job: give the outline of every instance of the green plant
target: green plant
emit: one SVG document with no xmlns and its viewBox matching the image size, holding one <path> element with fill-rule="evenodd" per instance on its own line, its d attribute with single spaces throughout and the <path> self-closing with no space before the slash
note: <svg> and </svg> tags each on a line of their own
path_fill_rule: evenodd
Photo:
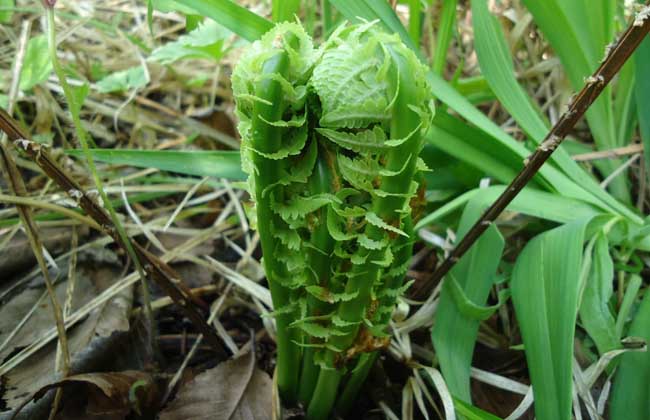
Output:
<svg viewBox="0 0 650 420">
<path fill-rule="evenodd" d="M 495 223 L 447 277 L 437 309 L 433 337 L 437 359 L 451 393 L 466 404 L 471 401 L 469 381 L 472 358 L 482 320 L 492 317 L 498 308 L 508 315 L 505 298 L 510 287 L 535 392 L 536 411 L 539 418 L 568 418 L 574 393 L 571 366 L 575 341 L 588 350 L 589 364 L 604 363 L 614 375 L 613 411 L 616 418 L 625 418 L 628 399 L 645 401 L 644 388 L 635 382 L 634 372 L 648 372 L 647 354 L 627 354 L 613 359 L 608 351 L 628 351 L 621 339 L 647 325 L 645 305 L 640 305 L 641 282 L 635 274 L 645 263 L 639 258 L 649 249 L 647 221 L 642 217 L 644 205 L 632 208 L 630 199 L 637 191 L 616 160 L 594 162 L 595 171 L 574 161 L 570 155 L 592 149 L 585 144 L 593 139 L 598 151 L 630 143 L 639 124 L 642 139 L 648 143 L 647 114 L 647 40 L 634 65 L 628 66 L 588 113 L 589 132 L 579 140 L 561 147 L 508 209 L 521 214 L 520 230 L 533 239 L 523 250 L 509 249 L 510 255 L 518 254 L 513 268 L 500 260 L 509 231 Z M 503 24 L 493 17 L 484 0 L 471 1 L 476 46 L 481 72 L 465 78 L 462 59 L 452 78 L 444 71 L 446 54 L 455 30 L 456 1 L 442 1 L 441 26 L 434 29 L 437 47 L 426 57 L 418 49 L 417 31 L 424 32 L 414 20 L 408 32 L 385 0 L 345 1 L 331 0 L 322 14 L 332 25 L 329 4 L 353 22 L 378 20 L 377 26 L 396 34 L 423 59 L 433 61 L 434 71 L 427 73 L 429 85 L 442 104 L 425 138 L 427 145 L 422 155 L 437 172 L 427 185 L 431 212 L 416 224 L 416 229 L 431 228 L 442 234 L 451 227 L 459 240 L 486 208 L 518 172 L 534 148 L 543 141 L 549 126 L 547 116 L 525 88 L 524 68 L 514 66 L 511 52 L 520 47 L 503 31 Z M 624 25 L 626 11 L 612 2 L 524 0 L 538 28 L 533 33 L 548 41 L 563 66 L 568 83 L 577 90 L 601 60 L 607 44 Z M 177 0 L 214 19 L 246 39 L 254 41 L 271 28 L 271 23 L 227 0 Z M 522 130 L 523 142 L 515 139 L 475 106 L 495 98 Z M 313 196 L 323 193 L 332 173 L 303 183 L 301 192 Z M 329 397 L 340 380 L 336 371 L 325 371 L 318 380 Z M 335 213 L 348 197 L 319 197 L 329 202 L 313 212 L 322 216 L 324 208 Z M 353 371 L 350 388 L 355 388 L 373 357 L 367 355 Z M 324 320 L 316 319 L 295 326 L 314 333 Z M 291 12 L 279 13 L 285 1 L 273 1 L 275 16 L 290 16 L 297 10 L 291 1 Z M 306 122 L 323 110 L 307 100 Z M 485 306 L 492 291 L 501 290 L 496 307 Z M 475 188 L 481 177 L 490 177 L 495 187 Z M 328 166 L 319 148 L 317 161 L 327 174 Z M 425 2 L 408 2 L 414 12 L 420 13 Z M 639 407 L 635 418 L 648 417 L 647 407 Z M 607 190 L 598 183 L 613 173 L 620 174 L 606 182 Z M 567 96 L 560 79 L 557 92 Z M 320 131 L 317 141 L 330 144 Z M 308 298 L 302 307 L 314 308 Z M 308 356 L 308 347 L 296 350 Z M 518 341 L 518 336 L 507 334 L 506 338 Z M 331 298 L 341 300 L 347 296 L 335 295 Z M 331 335 L 332 329 L 317 332 Z M 273 127 L 279 130 L 298 127 Z M 408 245 L 400 250 L 408 254 Z"/>
<path fill-rule="evenodd" d="M 410 202 L 419 189 L 414 175 L 425 166 L 418 158 L 431 117 L 430 90 L 426 85 L 425 70 L 412 51 L 403 45 L 398 37 L 385 34 L 372 23 L 338 28 L 320 50 L 315 50 L 309 37 L 298 24 L 281 23 L 246 50 L 232 76 L 242 137 L 243 166 L 249 175 L 249 189 L 256 207 L 252 213 L 260 235 L 265 269 L 274 301 L 278 348 L 277 383 L 286 401 L 296 401 L 300 384 L 300 397 L 308 406 L 308 418 L 326 418 L 334 405 L 338 386 L 348 367 L 356 366 L 338 408 L 346 409 L 370 359 L 362 354 L 381 346 L 396 298 L 404 289 L 402 283 L 410 258 L 413 238 Z"/>
</svg>

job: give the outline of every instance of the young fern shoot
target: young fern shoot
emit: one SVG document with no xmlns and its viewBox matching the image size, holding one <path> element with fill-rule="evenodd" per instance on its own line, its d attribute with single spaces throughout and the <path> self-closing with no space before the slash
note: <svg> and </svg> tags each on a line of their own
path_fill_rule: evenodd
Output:
<svg viewBox="0 0 650 420">
<path fill-rule="evenodd" d="M 260 235 L 266 274 L 274 301 L 278 343 L 277 370 L 278 386 L 287 403 L 298 399 L 308 407 L 308 419 L 328 418 L 335 405 L 341 381 L 348 376 L 337 407 L 345 411 L 358 392 L 378 349 L 386 345 L 390 336 L 385 332 L 398 296 L 406 290 L 403 281 L 411 256 L 413 238 L 410 202 L 419 191 L 416 174 L 425 167 L 419 158 L 423 136 L 433 116 L 430 90 L 426 82 L 426 69 L 411 50 L 404 46 L 398 36 L 383 33 L 374 22 L 339 28 L 318 51 L 299 24 L 281 23 L 252 46 L 241 60 L 232 77 L 239 118 L 244 169 L 250 174 L 249 185 L 255 209 L 251 213 Z"/>
</svg>

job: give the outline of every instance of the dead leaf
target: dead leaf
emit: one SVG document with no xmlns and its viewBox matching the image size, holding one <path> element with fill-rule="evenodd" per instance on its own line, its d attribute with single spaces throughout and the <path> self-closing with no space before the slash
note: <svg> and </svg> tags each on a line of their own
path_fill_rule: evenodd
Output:
<svg viewBox="0 0 650 420">
<path fill-rule="evenodd" d="M 10 246 L 6 246 L 0 249 L 0 274 L 0 283 L 10 280 L 11 275 L 19 272 L 35 265 L 36 261 L 26 236 L 21 230 L 10 240 Z M 70 247 L 71 233 L 71 228 L 46 228 L 41 231 L 40 235 L 44 246 L 51 255 L 55 256 L 66 250 Z M 0 242 L 6 239 L 7 233 L 0 235 Z"/>
<path fill-rule="evenodd" d="M 132 305 L 133 293 L 132 288 L 127 288 L 104 305 L 95 310 L 84 320 L 68 331 L 73 373 L 91 372 L 103 369 L 122 369 L 125 367 L 112 367 L 116 359 L 114 352 L 124 344 L 130 327 L 128 317 Z M 0 390 L 0 419 L 5 419 L 10 413 L 1 410 L 13 410 L 29 396 L 38 390 L 60 379 L 54 372 L 56 342 L 51 342 L 0 378 L 3 386 Z M 8 361 L 13 354 L 37 340 L 54 325 L 48 299 L 44 299 L 33 315 L 0 353 L 0 363 Z M 77 269 L 77 283 L 73 300 L 73 310 L 83 305 L 98 294 L 119 275 L 119 268 L 107 266 L 94 267 L 82 266 Z M 14 327 L 37 302 L 43 292 L 43 287 L 25 290 L 10 301 L 0 307 L 0 344 L 10 334 Z M 46 407 L 51 394 L 37 403 L 30 403 L 20 416 L 26 418 L 36 418 L 41 405 Z M 64 300 L 66 284 L 63 282 L 56 288 L 60 301 Z"/>
<path fill-rule="evenodd" d="M 236 359 L 230 360 L 200 374 L 192 381 L 186 384 L 171 403 L 161 414 L 160 420 L 267 420 L 272 418 L 272 381 L 268 374 L 255 366 L 255 356 L 251 352 Z"/>
<path fill-rule="evenodd" d="M 132 413 L 136 413 L 141 416 L 145 413 L 153 413 L 160 399 L 160 390 L 154 378 L 147 373 L 139 371 L 125 371 L 123 372 L 95 373 L 75 375 L 55 383 L 44 386 L 28 398 L 16 411 L 15 417 L 27 403 L 33 400 L 37 401 L 54 388 L 66 387 L 71 385 L 82 384 L 85 390 L 80 395 L 87 396 L 86 413 L 90 415 L 116 415 L 124 417 Z"/>
</svg>

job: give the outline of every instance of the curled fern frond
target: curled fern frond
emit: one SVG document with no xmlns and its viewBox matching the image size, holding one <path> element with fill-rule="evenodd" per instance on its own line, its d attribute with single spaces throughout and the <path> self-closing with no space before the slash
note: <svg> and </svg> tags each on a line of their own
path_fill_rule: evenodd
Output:
<svg viewBox="0 0 650 420">
<path fill-rule="evenodd" d="M 264 266 L 274 301 L 278 340 L 278 385 L 285 398 L 294 399 L 297 394 L 297 373 L 301 371 L 300 399 L 307 402 L 323 387 L 336 387 L 349 358 L 355 359 L 363 340 L 385 342 L 386 328 L 398 296 L 408 288 L 403 283 L 412 250 L 413 237 L 410 202 L 418 190 L 417 172 L 428 169 L 419 158 L 423 134 L 429 128 L 433 114 L 432 100 L 424 66 L 397 36 L 384 33 L 376 22 L 339 27 L 319 50 L 298 23 L 281 23 L 245 52 L 232 76 L 242 143 L 242 166 L 249 175 L 248 184 L 264 256 Z M 321 418 L 328 413 L 333 402 L 316 396 L 309 405 L 308 417 Z"/>
</svg>

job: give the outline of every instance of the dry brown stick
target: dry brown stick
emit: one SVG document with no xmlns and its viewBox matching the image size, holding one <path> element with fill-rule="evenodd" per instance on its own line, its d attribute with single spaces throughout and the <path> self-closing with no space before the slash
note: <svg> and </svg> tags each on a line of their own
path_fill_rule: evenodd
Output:
<svg viewBox="0 0 650 420">
<path fill-rule="evenodd" d="M 526 159 L 522 170 L 504 191 L 467 233 L 450 254 L 436 270 L 427 282 L 414 289 L 412 296 L 417 299 L 424 299 L 430 294 L 434 287 L 453 267 L 458 261 L 480 237 L 535 175 L 577 123 L 592 104 L 622 67 L 650 31 L 650 6 L 646 5 L 620 39 L 609 48 L 604 60 L 592 76 L 586 79 L 584 87 L 571 102 L 568 109 L 550 131 L 543 141 L 530 158 Z"/>
<path fill-rule="evenodd" d="M 639 143 L 617 148 L 574 155 L 573 154 L 572 159 L 578 162 L 593 161 L 593 160 L 623 157 L 640 153 L 644 152 L 644 145 Z"/>
<path fill-rule="evenodd" d="M 124 249 L 126 248 L 106 211 L 73 179 L 68 176 L 50 156 L 46 148 L 37 143 L 30 140 L 28 135 L 22 131 L 17 122 L 0 108 L 0 128 L 14 143 L 21 150 L 28 156 L 55 182 L 94 220 L 101 226 L 102 230 Z M 132 240 L 135 251 L 144 269 L 175 303 L 181 307 L 185 314 L 205 337 L 208 342 L 217 352 L 220 358 L 226 359 L 227 353 L 220 339 L 214 330 L 209 326 L 196 308 L 200 303 L 188 290 L 173 269 Z"/>
</svg>

